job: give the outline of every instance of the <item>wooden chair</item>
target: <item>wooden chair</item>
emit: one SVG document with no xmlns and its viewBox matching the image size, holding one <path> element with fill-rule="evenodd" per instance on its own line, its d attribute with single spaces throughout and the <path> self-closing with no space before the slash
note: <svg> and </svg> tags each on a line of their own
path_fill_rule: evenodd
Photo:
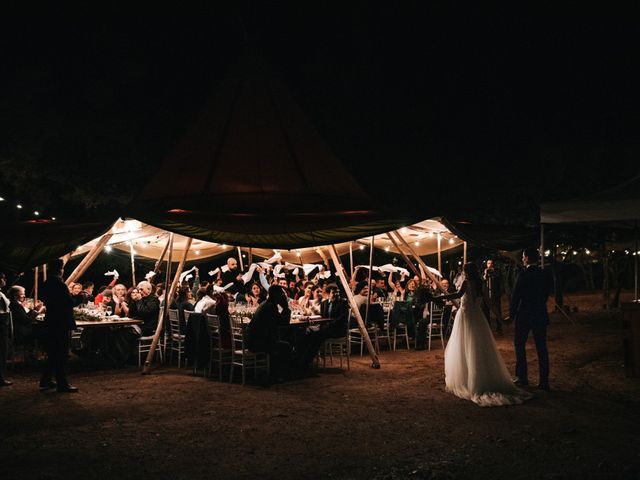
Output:
<svg viewBox="0 0 640 480">
<path fill-rule="evenodd" d="M 220 318 L 216 315 L 206 314 L 210 343 L 210 356 L 207 374 L 209 377 L 213 371 L 213 366 L 217 364 L 218 370 L 218 379 L 222 382 L 222 378 L 224 366 L 231 365 L 232 357 L 232 349 L 223 347 L 220 331 Z"/>
<path fill-rule="evenodd" d="M 168 309 L 168 315 L 170 348 L 170 362 L 172 361 L 173 353 L 176 352 L 178 356 L 178 368 L 181 368 L 181 361 L 182 357 L 185 353 L 185 335 L 181 333 L 180 329 L 179 312 L 177 309 Z"/>
<path fill-rule="evenodd" d="M 430 304 L 430 317 L 428 326 L 427 330 L 428 344 L 428 349 L 431 350 L 431 346 L 432 338 L 440 338 L 443 349 L 444 349 L 444 340 L 443 323 L 442 325 L 443 317 L 443 309 L 437 305 L 433 301 Z"/>
<path fill-rule="evenodd" d="M 230 381 L 233 382 L 234 367 L 240 367 L 242 374 L 242 385 L 245 384 L 247 368 L 252 369 L 254 373 L 254 379 L 257 375 L 258 370 L 264 370 L 268 376 L 270 369 L 270 361 L 269 354 L 265 352 L 250 352 L 246 346 L 245 337 L 245 329 L 247 324 L 243 323 L 243 317 L 231 315 L 230 320 L 231 344 L 231 358 Z"/>
</svg>

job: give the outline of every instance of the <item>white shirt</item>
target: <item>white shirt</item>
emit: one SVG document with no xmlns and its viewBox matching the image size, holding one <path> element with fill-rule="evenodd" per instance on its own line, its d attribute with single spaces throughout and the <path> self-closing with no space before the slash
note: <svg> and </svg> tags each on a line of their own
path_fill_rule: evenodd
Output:
<svg viewBox="0 0 640 480">
<path fill-rule="evenodd" d="M 212 306 L 216 303 L 214 299 L 207 295 L 205 295 L 202 299 L 197 302 L 194 308 L 194 312 L 197 313 L 201 313 L 205 310 Z"/>
</svg>

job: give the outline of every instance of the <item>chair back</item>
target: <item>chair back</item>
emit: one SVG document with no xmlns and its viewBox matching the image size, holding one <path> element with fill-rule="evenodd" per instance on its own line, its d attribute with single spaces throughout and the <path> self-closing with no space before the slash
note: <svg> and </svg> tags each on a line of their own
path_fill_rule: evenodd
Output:
<svg viewBox="0 0 640 480">
<path fill-rule="evenodd" d="M 168 318 L 169 322 L 170 332 L 172 336 L 180 336 L 181 332 L 180 333 L 179 311 L 176 309 L 168 309 Z"/>
<path fill-rule="evenodd" d="M 443 314 L 444 311 L 442 307 L 438 305 L 434 302 L 430 302 L 430 323 L 433 324 L 441 325 L 442 324 Z"/>
<path fill-rule="evenodd" d="M 209 329 L 210 336 L 214 339 L 219 339 L 220 335 L 220 320 L 218 315 L 206 314 L 207 321 Z"/>
<path fill-rule="evenodd" d="M 237 351 L 238 350 L 244 351 L 246 349 L 245 344 L 245 330 L 247 325 L 243 320 L 242 316 L 232 315 L 230 317 L 230 330 L 232 346 L 232 349 Z"/>
</svg>

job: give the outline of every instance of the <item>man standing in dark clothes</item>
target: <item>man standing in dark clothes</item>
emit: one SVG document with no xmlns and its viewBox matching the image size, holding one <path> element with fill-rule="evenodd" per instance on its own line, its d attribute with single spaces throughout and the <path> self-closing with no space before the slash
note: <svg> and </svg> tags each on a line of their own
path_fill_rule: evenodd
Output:
<svg viewBox="0 0 640 480">
<path fill-rule="evenodd" d="M 272 285 L 269 289 L 267 298 L 256 310 L 246 332 L 248 349 L 252 352 L 267 352 L 270 356 L 271 374 L 272 378 L 277 378 L 283 371 L 286 366 L 290 361 L 292 346 L 287 342 L 280 340 L 278 328 L 289 325 L 291 314 L 286 296 L 282 287 L 278 285 Z"/>
<path fill-rule="evenodd" d="M 495 323 L 496 332 L 499 336 L 503 334 L 501 301 L 502 295 L 502 278 L 498 269 L 495 268 L 493 259 L 487 259 L 486 266 L 483 276 L 483 311 L 490 325 L 492 324 L 492 318 Z"/>
<path fill-rule="evenodd" d="M 512 295 L 510 308 L 511 318 L 515 318 L 515 335 L 514 339 L 516 355 L 516 377 L 513 382 L 519 385 L 528 385 L 526 353 L 525 349 L 529 331 L 533 332 L 539 365 L 539 381 L 538 388 L 549 391 L 549 364 L 547 344 L 547 328 L 549 321 L 547 309 L 547 300 L 551 290 L 551 279 L 545 270 L 541 269 L 538 265 L 539 255 L 537 249 L 529 248 L 523 251 L 523 263 L 525 268 L 518 277 Z"/>
<path fill-rule="evenodd" d="M 59 393 L 77 392 L 78 388 L 69 384 L 64 369 L 68 354 L 69 346 L 69 332 L 76 328 L 73 312 L 73 302 L 67 286 L 62 279 L 64 263 L 61 259 L 55 259 L 48 264 L 49 276 L 42 289 L 42 299 L 46 308 L 44 320 L 44 329 L 47 347 L 47 360 L 44 371 L 39 384 L 41 390 L 56 388 Z M 51 380 L 54 373 L 56 377 L 56 384 Z"/>
<path fill-rule="evenodd" d="M 8 348 L 8 336 L 10 312 L 10 301 L 1 290 L 0 293 L 0 387 L 12 385 L 12 382 L 5 379 L 4 375 L 6 368 L 6 363 Z M 0 271 L 0 288 L 4 288 L 6 284 L 5 274 Z"/>
</svg>

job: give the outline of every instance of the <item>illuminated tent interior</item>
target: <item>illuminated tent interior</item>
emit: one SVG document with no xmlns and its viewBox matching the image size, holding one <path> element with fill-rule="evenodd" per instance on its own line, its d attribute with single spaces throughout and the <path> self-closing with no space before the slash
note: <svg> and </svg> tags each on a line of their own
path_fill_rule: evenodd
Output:
<svg viewBox="0 0 640 480">
<path fill-rule="evenodd" d="M 170 232 L 131 219 L 125 220 L 120 219 L 108 230 L 112 235 L 104 247 L 108 249 L 114 248 L 129 254 L 132 247 L 135 256 L 140 256 L 154 260 L 159 259 L 168 240 Z M 446 251 L 460 246 L 463 242 L 458 236 L 451 232 L 437 219 L 429 219 L 400 229 L 400 233 L 418 255 L 422 256 L 438 253 L 438 236 L 440 236 L 441 250 Z M 277 251 L 282 255 L 284 261 L 292 263 L 317 263 L 322 261 L 322 257 L 317 251 L 318 246 L 295 249 L 277 249 L 240 247 L 244 251 L 249 252 L 258 257 L 269 258 Z M 193 239 L 186 258 L 187 262 L 203 261 L 234 250 L 237 246 Z M 370 236 L 350 242 L 342 242 L 335 245 L 339 255 L 347 255 L 350 249 L 365 248 L 370 245 Z M 374 236 L 374 248 L 393 253 L 400 253 L 386 233 Z M 176 233 L 173 245 L 174 258 L 182 258 L 189 238 Z M 74 249 L 71 256 L 74 257 L 88 253 L 97 243 L 100 236 Z"/>
</svg>

